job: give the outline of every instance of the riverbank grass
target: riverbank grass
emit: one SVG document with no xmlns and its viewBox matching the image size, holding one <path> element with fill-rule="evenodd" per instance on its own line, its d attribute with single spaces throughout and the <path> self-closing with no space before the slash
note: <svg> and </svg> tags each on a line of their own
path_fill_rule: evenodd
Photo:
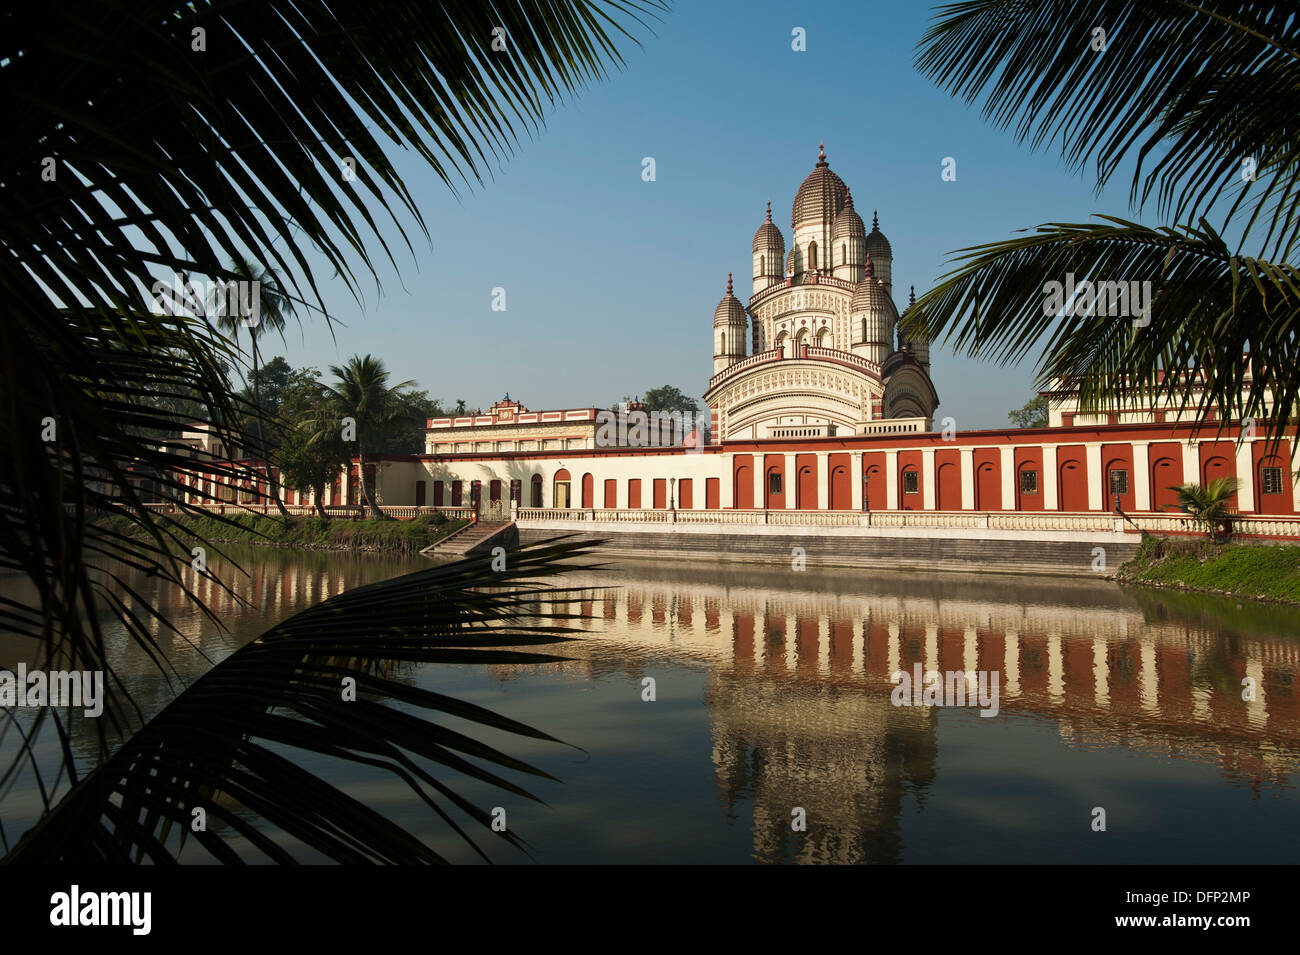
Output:
<svg viewBox="0 0 1300 955">
<path fill-rule="evenodd" d="M 1216 544 L 1204 539 L 1184 539 L 1162 538 L 1144 534 L 1137 554 L 1119 569 L 1117 580 L 1233 595 L 1237 597 L 1277 600 L 1300 604 L 1300 546 L 1257 544 Z"/>
<path fill-rule="evenodd" d="M 222 519 L 212 516 L 173 516 L 182 532 L 204 540 L 221 543 L 240 543 L 310 549 L 415 553 L 467 525 L 465 520 L 449 520 L 443 515 L 437 514 L 412 520 L 324 519 L 317 517 L 284 517 L 276 515 L 234 514 Z M 120 532 L 135 533 L 138 529 L 123 517 L 111 517 L 104 520 Z"/>
</svg>

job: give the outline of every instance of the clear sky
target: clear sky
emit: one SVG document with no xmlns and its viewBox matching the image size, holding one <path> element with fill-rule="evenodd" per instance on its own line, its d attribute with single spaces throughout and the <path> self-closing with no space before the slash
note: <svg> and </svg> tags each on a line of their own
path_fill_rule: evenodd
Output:
<svg viewBox="0 0 1300 955">
<path fill-rule="evenodd" d="M 929 3 L 849 0 L 796 6 L 767 0 L 681 2 L 638 47 L 624 43 L 627 68 L 553 111 L 542 131 L 494 168 L 491 181 L 456 198 L 415 158 L 399 157 L 399 168 L 430 227 L 430 242 L 397 256 L 398 273 L 385 266 L 359 307 L 339 283 L 328 284 L 330 309 L 346 324 L 332 334 L 314 317 L 288 328 L 286 350 L 277 337 L 264 340 L 265 354 L 284 353 L 290 364 L 326 367 L 361 352 L 384 358 L 398 380 L 414 379 L 434 397 L 486 407 L 507 392 L 533 409 L 603 405 L 666 383 L 699 397 L 712 371 L 712 315 L 732 271 L 742 300 L 751 292 L 751 242 L 768 198 L 788 244 L 793 193 L 813 167 L 823 138 L 830 166 L 849 185 L 864 220 L 876 209 L 894 252 L 894 295 L 901 312 L 913 283 L 920 294 L 945 272 L 949 252 L 1048 221 L 1083 221 L 1096 212 L 1127 215 L 1126 179 L 1095 197 L 1091 179 L 1068 173 L 1053 150 L 1032 152 L 921 77 L 911 63 L 932 12 Z M 932 373 L 941 401 L 935 420 L 952 415 L 960 429 L 1005 427 L 1008 412 L 1033 396 L 1033 367 L 1006 368 L 958 357 L 938 342 L 932 348 Z M 940 180 L 943 157 L 956 158 L 956 182 Z M 806 52 L 791 50 L 793 28 L 806 30 Z M 492 289 L 506 289 L 506 311 L 492 311 Z M 642 180 L 642 158 L 655 158 L 656 181 Z"/>
</svg>

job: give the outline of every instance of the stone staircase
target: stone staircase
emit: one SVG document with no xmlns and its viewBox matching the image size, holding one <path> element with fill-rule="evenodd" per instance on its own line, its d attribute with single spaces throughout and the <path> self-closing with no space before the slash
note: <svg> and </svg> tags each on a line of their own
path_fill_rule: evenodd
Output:
<svg viewBox="0 0 1300 955">
<path fill-rule="evenodd" d="M 518 532 L 514 522 L 479 522 L 473 523 L 424 549 L 419 553 L 440 558 L 461 558 L 475 553 L 484 552 L 495 546 L 509 547 L 518 543 Z"/>
</svg>

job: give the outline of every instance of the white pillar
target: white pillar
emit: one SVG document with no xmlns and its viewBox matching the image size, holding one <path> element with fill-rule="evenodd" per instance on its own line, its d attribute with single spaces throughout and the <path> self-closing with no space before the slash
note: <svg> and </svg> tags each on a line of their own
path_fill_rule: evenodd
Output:
<svg viewBox="0 0 1300 955">
<path fill-rule="evenodd" d="M 929 511 L 934 510 L 936 501 L 936 485 L 935 452 L 933 448 L 924 448 L 922 452 L 922 509 Z"/>
<path fill-rule="evenodd" d="M 899 506 L 899 493 L 897 467 L 897 451 L 890 450 L 886 452 L 886 509 L 891 510 L 897 510 Z"/>
<path fill-rule="evenodd" d="M 1102 473 L 1101 446 L 1097 443 L 1092 443 L 1085 446 L 1087 480 L 1088 506 L 1090 510 L 1109 510 L 1110 506 L 1109 500 L 1101 500 L 1103 477 Z"/>
<path fill-rule="evenodd" d="M 797 492 L 798 482 L 797 459 L 796 455 L 787 453 L 784 457 L 784 497 L 785 509 L 795 509 L 797 505 Z"/>
<path fill-rule="evenodd" d="M 1134 476 L 1135 506 L 1136 511 L 1151 511 L 1151 500 L 1149 476 L 1150 472 L 1147 442 L 1134 442 L 1132 447 Z"/>
<path fill-rule="evenodd" d="M 1182 483 L 1194 482 L 1199 484 L 1200 478 L 1199 455 L 1199 442 L 1195 439 L 1189 439 L 1182 445 L 1182 464 L 1183 470 Z"/>
<path fill-rule="evenodd" d="M 1014 446 L 1004 446 L 1000 449 L 1000 462 L 1002 493 L 1002 509 L 1007 510 L 1014 510 L 1016 506 L 1015 487 L 1015 479 Z"/>
<path fill-rule="evenodd" d="M 1044 445 L 1042 449 L 1043 471 L 1041 486 L 1043 493 L 1044 510 L 1055 510 L 1059 508 L 1057 478 L 1057 445 Z"/>
<path fill-rule="evenodd" d="M 816 490 L 817 498 L 816 505 L 819 510 L 829 510 L 829 497 L 830 477 L 828 461 L 829 457 L 829 452 L 817 452 L 815 456 L 816 464 Z"/>
<path fill-rule="evenodd" d="M 1251 441 L 1243 441 L 1236 450 L 1236 475 L 1239 480 L 1239 486 L 1237 494 L 1239 512 L 1253 512 L 1255 509 L 1253 479 L 1253 453 Z"/>
<path fill-rule="evenodd" d="M 851 467 L 851 495 L 852 509 L 859 512 L 863 510 L 864 453 L 850 453 Z M 1300 486 L 1300 482 L 1296 483 Z"/>
<path fill-rule="evenodd" d="M 718 460 L 726 460 L 727 468 L 724 474 L 719 475 L 719 498 L 718 503 L 720 508 L 735 508 L 735 454 L 730 454 L 723 456 L 719 456 Z M 704 489 L 706 501 L 707 489 L 707 480 Z"/>
<path fill-rule="evenodd" d="M 766 460 L 763 454 L 754 454 L 754 508 L 763 510 L 766 506 Z"/>
<path fill-rule="evenodd" d="M 974 510 L 975 487 L 973 459 L 973 448 L 961 448 L 960 454 L 961 506 L 962 510 Z"/>
</svg>

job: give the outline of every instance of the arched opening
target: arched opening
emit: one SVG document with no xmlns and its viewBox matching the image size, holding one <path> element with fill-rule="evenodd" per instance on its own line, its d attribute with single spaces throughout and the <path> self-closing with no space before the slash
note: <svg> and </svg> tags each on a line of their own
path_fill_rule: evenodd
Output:
<svg viewBox="0 0 1300 955">
<path fill-rule="evenodd" d="M 1082 460 L 1078 458 L 1070 458 L 1061 461 L 1058 474 L 1059 510 L 1067 512 L 1079 512 L 1088 510 L 1086 469 Z"/>
<path fill-rule="evenodd" d="M 810 335 L 808 329 L 804 328 L 798 331 L 795 337 L 794 357 L 802 357 L 804 348 L 809 342 Z"/>
<path fill-rule="evenodd" d="M 733 495 L 734 507 L 738 509 L 754 509 L 754 479 L 751 465 L 745 463 L 736 465 L 733 478 Z"/>
<path fill-rule="evenodd" d="M 811 241 L 808 247 L 808 264 L 807 269 L 814 272 L 818 267 L 817 253 L 818 251 L 816 241 Z"/>
<path fill-rule="evenodd" d="M 789 336 L 784 330 L 778 333 L 775 344 L 775 348 L 779 350 L 782 358 L 789 357 L 788 350 L 788 346 Z"/>
<path fill-rule="evenodd" d="M 831 468 L 829 483 L 829 507 L 833 510 L 849 510 L 852 506 L 852 493 L 850 468 L 844 464 L 834 464 Z"/>
<path fill-rule="evenodd" d="M 1163 512 L 1180 510 L 1178 494 L 1174 488 L 1181 483 L 1180 466 L 1172 457 L 1160 457 L 1153 462 L 1150 482 L 1151 504 L 1152 511 Z"/>
<path fill-rule="evenodd" d="M 822 327 L 817 333 L 815 343 L 816 347 L 823 348 L 829 348 L 831 345 L 831 336 L 829 327 Z"/>
<path fill-rule="evenodd" d="M 936 484 L 936 510 L 961 510 L 961 493 L 960 470 L 958 464 L 944 463 L 938 468 Z"/>
<path fill-rule="evenodd" d="M 848 264 L 847 249 L 847 243 L 842 243 L 842 257 L 841 264 Z"/>
<path fill-rule="evenodd" d="M 555 474 L 553 485 L 554 490 L 553 497 L 553 507 L 561 509 L 568 509 L 571 505 L 570 489 L 571 477 L 567 469 L 561 468 Z"/>
<path fill-rule="evenodd" d="M 803 510 L 816 510 L 818 502 L 816 467 L 810 464 L 798 464 L 798 468 L 796 488 L 796 508 Z"/>
<path fill-rule="evenodd" d="M 978 466 L 975 491 L 975 509 L 980 511 L 1001 510 L 1001 490 L 999 485 L 997 468 L 991 463 L 986 462 Z"/>
<path fill-rule="evenodd" d="M 726 355 L 726 333 L 722 331 L 720 339 L 719 355 Z"/>
<path fill-rule="evenodd" d="M 531 478 L 531 491 L 530 498 L 531 502 L 530 506 L 534 508 L 541 508 L 543 505 L 543 477 L 539 474 L 534 474 Z"/>
<path fill-rule="evenodd" d="M 582 508 L 589 509 L 594 507 L 594 479 L 592 474 L 586 472 L 582 479 Z"/>
<path fill-rule="evenodd" d="M 760 255 L 760 275 L 766 275 L 765 255 Z"/>
</svg>

